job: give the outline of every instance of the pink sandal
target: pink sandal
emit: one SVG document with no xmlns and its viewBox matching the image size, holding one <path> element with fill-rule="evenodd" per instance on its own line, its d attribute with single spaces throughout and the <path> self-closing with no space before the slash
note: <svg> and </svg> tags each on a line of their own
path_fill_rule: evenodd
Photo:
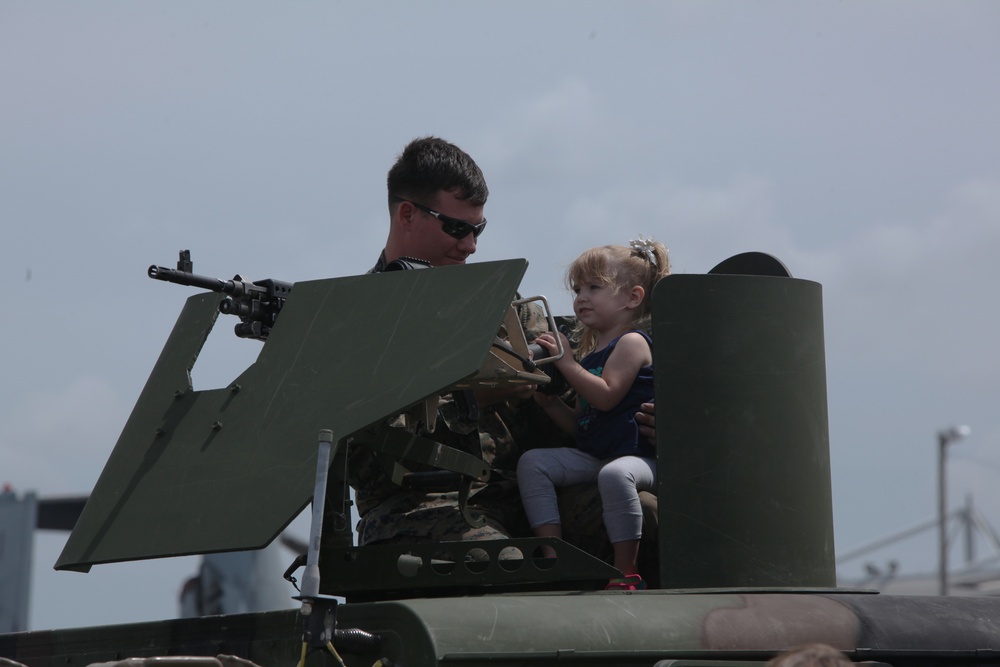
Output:
<svg viewBox="0 0 1000 667">
<path fill-rule="evenodd" d="M 633 591 L 646 589 L 646 584 L 638 574 L 634 574 L 626 577 L 611 579 L 604 590 L 618 590 Z"/>
</svg>

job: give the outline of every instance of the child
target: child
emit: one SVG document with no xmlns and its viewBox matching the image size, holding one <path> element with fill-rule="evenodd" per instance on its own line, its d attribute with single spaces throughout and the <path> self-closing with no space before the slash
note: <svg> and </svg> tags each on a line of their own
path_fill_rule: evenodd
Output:
<svg viewBox="0 0 1000 667">
<path fill-rule="evenodd" d="M 603 517 L 614 552 L 614 564 L 626 577 L 611 580 L 607 588 L 633 590 L 646 587 L 636 567 L 643 519 L 637 491 L 655 489 L 655 446 L 639 435 L 635 417 L 642 403 L 652 401 L 653 389 L 651 339 L 640 327 L 649 320 L 651 291 L 658 280 L 670 273 L 667 247 L 641 237 L 626 246 L 604 246 L 585 251 L 567 270 L 567 281 L 575 294 L 574 303 L 579 343 L 575 358 L 567 354 L 554 364 L 578 395 L 576 408 L 555 397 L 535 393 L 536 399 L 558 426 L 576 436 L 576 447 L 531 449 L 522 455 L 516 471 L 522 501 L 534 534 L 541 537 L 561 537 L 561 525 L 555 488 L 597 479 L 603 505 Z M 535 340 L 554 354 L 557 345 L 553 333 L 543 334 Z M 545 556 L 554 557 L 553 549 L 545 548 Z M 569 349 L 565 336 L 561 335 L 564 349 Z"/>
</svg>

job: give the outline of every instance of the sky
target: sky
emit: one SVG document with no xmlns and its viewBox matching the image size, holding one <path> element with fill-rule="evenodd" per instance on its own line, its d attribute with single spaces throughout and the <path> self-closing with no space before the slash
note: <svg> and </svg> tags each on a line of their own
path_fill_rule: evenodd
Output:
<svg viewBox="0 0 1000 667">
<path fill-rule="evenodd" d="M 174 266 L 179 249 L 190 249 L 197 274 L 295 281 L 364 273 L 374 263 L 388 233 L 384 176 L 405 143 L 419 136 L 438 135 L 471 153 L 489 181 L 488 227 L 471 262 L 523 257 L 530 262 L 520 293 L 546 295 L 558 312 L 571 312 L 562 272 L 583 249 L 645 235 L 669 246 L 675 273 L 702 274 L 729 256 L 754 249 L 779 257 L 795 277 L 822 284 L 836 550 L 843 553 L 936 515 L 938 432 L 953 425 L 969 425 L 972 435 L 948 447 L 948 497 L 952 508 L 971 498 L 988 520 L 1000 527 L 1000 361 L 995 261 L 1000 249 L 1000 99 L 995 70 L 1000 58 L 1000 4 L 990 1 L 697 1 L 403 2 L 109 1 L 0 0 L 0 244 L 4 323 L 0 342 L 0 482 L 49 498 L 90 492 L 191 288 L 149 281 L 148 265 Z M 181 581 L 198 567 L 195 557 L 99 566 L 87 575 L 51 570 L 66 535 L 38 532 L 30 625 L 35 629 L 171 617 Z M 260 345 L 233 337 L 220 323 L 193 370 L 196 389 L 223 386 L 252 361 Z M 934 534 L 876 555 L 897 560 L 907 573 L 936 567 Z M 844 563 L 840 576 L 856 576 L 865 562 Z"/>
</svg>

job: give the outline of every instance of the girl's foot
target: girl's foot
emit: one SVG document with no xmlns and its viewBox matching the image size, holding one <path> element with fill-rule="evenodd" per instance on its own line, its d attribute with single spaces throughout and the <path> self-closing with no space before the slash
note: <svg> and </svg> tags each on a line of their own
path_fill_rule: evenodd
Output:
<svg viewBox="0 0 1000 667">
<path fill-rule="evenodd" d="M 646 589 L 646 584 L 638 573 L 624 577 L 611 579 L 604 590 L 622 590 L 629 591 L 642 590 Z"/>
</svg>

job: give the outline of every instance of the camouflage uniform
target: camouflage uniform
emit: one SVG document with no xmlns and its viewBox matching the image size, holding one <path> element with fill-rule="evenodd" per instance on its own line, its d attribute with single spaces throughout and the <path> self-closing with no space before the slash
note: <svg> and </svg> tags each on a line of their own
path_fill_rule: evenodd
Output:
<svg viewBox="0 0 1000 667">
<path fill-rule="evenodd" d="M 473 490 L 469 503 L 474 512 L 486 515 L 486 525 L 478 528 L 469 525 L 458 509 L 458 492 L 430 493 L 415 490 L 405 491 L 393 483 L 378 456 L 365 447 L 351 448 L 349 456 L 349 482 L 355 490 L 355 498 L 361 518 L 357 527 L 360 544 L 403 542 L 474 540 L 500 539 L 530 534 L 520 501 L 515 480 L 516 463 L 520 453 L 506 424 L 519 413 L 505 404 L 483 407 L 474 421 L 458 408 L 452 398 L 442 398 L 439 404 L 439 416 L 431 439 L 483 458 L 501 478 Z M 527 336 L 533 338 L 548 328 L 544 315 L 535 304 L 529 304 L 519 312 Z M 542 412 L 541 423 L 555 433 L 556 429 Z M 541 413 L 533 401 L 524 401 L 524 405 Z M 382 258 L 376 267 L 385 266 Z M 390 425 L 399 427 L 399 419 Z"/>
<path fill-rule="evenodd" d="M 357 527 L 360 544 L 408 542 L 503 539 L 511 536 L 501 519 L 487 514 L 487 525 L 477 528 L 469 525 L 458 509 L 458 491 L 440 492 L 427 492 L 415 489 L 405 491 L 392 482 L 384 464 L 374 452 L 364 446 L 352 446 L 349 450 L 348 476 L 350 484 L 355 490 L 355 498 L 361 519 Z M 449 399 L 442 399 L 437 424 L 431 439 L 468 452 L 473 441 L 477 447 L 479 438 L 474 423 L 471 431 L 464 430 L 468 425 L 448 418 L 454 403 Z M 471 495 L 470 505 L 475 505 L 474 500 L 484 488 L 481 484 Z"/>
</svg>

